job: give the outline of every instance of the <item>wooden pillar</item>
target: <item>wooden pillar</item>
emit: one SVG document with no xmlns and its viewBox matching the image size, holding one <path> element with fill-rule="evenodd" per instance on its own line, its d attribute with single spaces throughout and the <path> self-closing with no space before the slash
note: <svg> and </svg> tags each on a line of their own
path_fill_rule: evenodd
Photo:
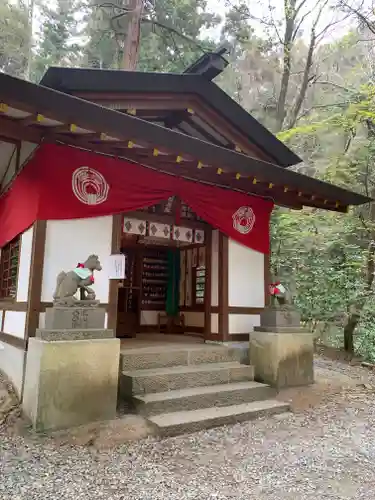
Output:
<svg viewBox="0 0 375 500">
<path fill-rule="evenodd" d="M 116 330 L 117 326 L 117 318 L 118 296 L 118 290 L 119 280 L 110 280 L 109 287 L 109 301 L 107 315 L 108 313 L 108 328 L 111 329 Z M 122 214 L 113 215 L 112 230 L 111 252 L 115 254 L 120 252 L 121 243 L 122 225 Z"/>
<path fill-rule="evenodd" d="M 41 308 L 41 298 L 43 274 L 43 269 L 45 250 L 46 237 L 47 221 L 35 221 L 33 228 L 33 233 L 32 250 L 29 281 L 28 296 L 28 301 L 26 317 L 25 332 L 26 343 L 29 337 L 34 337 L 39 323 L 39 316 Z"/>
<path fill-rule="evenodd" d="M 219 274 L 218 285 L 219 289 L 218 312 L 219 340 L 226 342 L 229 340 L 229 291 L 228 268 L 228 249 L 229 245 L 227 236 L 220 232 L 219 235 L 219 257 L 218 261 L 219 269 Z"/>
<path fill-rule="evenodd" d="M 264 293 L 265 297 L 264 299 L 265 307 L 269 306 L 270 304 L 269 283 L 270 285 L 271 280 L 270 273 L 270 254 L 264 254 Z"/>
<path fill-rule="evenodd" d="M 210 226 L 209 228 L 205 230 L 205 265 L 206 269 L 205 284 L 204 321 L 204 337 L 206 341 L 211 335 L 211 299 L 212 277 L 212 230 Z"/>
</svg>

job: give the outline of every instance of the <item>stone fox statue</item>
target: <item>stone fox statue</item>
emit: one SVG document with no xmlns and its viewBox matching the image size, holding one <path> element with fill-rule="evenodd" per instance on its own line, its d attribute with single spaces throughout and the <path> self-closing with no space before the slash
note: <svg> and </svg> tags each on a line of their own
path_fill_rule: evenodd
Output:
<svg viewBox="0 0 375 500">
<path fill-rule="evenodd" d="M 79 288 L 81 295 L 81 300 L 87 300 L 91 301 L 95 300 L 95 291 L 90 287 L 94 282 L 94 271 L 101 271 L 102 269 L 99 259 L 97 255 L 90 255 L 85 262 L 79 263 L 74 270 L 67 272 L 63 271 L 57 276 L 56 287 L 53 297 L 55 302 L 62 303 L 67 305 L 72 304 L 77 300 L 74 296 Z"/>
<path fill-rule="evenodd" d="M 283 286 L 279 280 L 274 280 L 269 286 L 269 290 L 271 297 L 271 305 L 276 306 L 284 306 L 292 304 L 292 296 L 290 292 L 287 288 Z"/>
</svg>

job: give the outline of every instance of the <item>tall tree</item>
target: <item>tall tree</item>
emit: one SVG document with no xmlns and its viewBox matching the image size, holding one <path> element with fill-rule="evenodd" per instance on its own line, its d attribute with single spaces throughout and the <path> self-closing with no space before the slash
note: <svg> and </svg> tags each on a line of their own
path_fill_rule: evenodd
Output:
<svg viewBox="0 0 375 500">
<path fill-rule="evenodd" d="M 9 2 L 6 0 L 0 0 L 0 70 L 18 77 L 24 76 L 27 65 L 29 42 L 30 44 L 30 36 L 28 28 L 28 13 L 27 8 L 23 3 L 17 2 Z"/>
<path fill-rule="evenodd" d="M 274 112 L 272 129 L 275 133 L 285 128 L 293 128 L 300 114 L 310 85 L 317 77 L 314 71 L 315 57 L 319 45 L 330 30 L 338 23 L 342 21 L 346 14 L 339 14 L 331 9 L 331 0 L 317 0 L 313 5 L 305 0 L 284 0 L 281 12 L 277 9 L 275 3 L 269 2 L 266 7 L 260 2 L 257 9 L 243 2 L 230 4 L 232 10 L 236 10 L 246 20 L 261 27 L 268 43 L 268 50 L 267 55 L 273 65 L 276 56 L 277 63 L 274 67 L 272 103 L 268 102 L 268 114 L 273 106 Z M 253 15 L 255 10 L 259 10 L 263 13 L 258 16 Z"/>
<path fill-rule="evenodd" d="M 57 0 L 56 4 L 52 5 L 41 1 L 39 5 L 42 29 L 39 35 L 39 41 L 37 48 L 32 70 L 34 79 L 39 80 L 49 66 L 71 66 L 77 64 L 80 59 L 80 52 L 81 48 L 77 40 L 80 34 L 78 30 L 79 20 L 78 14 L 82 6 L 78 2 L 78 0 Z"/>
<path fill-rule="evenodd" d="M 218 17 L 205 12 L 207 5 L 206 0 L 161 0 L 154 3 L 145 3 L 141 19 L 140 47 L 138 69 L 152 71 L 178 71 L 183 69 L 206 49 L 212 47 L 212 41 L 200 39 L 204 30 L 216 25 L 219 21 Z M 99 3 L 92 12 L 92 16 L 98 18 L 96 23 L 88 23 L 87 42 L 85 49 L 87 61 L 92 53 L 103 54 L 94 64 L 101 67 L 120 67 L 123 56 L 125 38 L 126 38 L 130 14 L 128 4 Z M 112 52 L 112 60 L 108 53 Z"/>
</svg>

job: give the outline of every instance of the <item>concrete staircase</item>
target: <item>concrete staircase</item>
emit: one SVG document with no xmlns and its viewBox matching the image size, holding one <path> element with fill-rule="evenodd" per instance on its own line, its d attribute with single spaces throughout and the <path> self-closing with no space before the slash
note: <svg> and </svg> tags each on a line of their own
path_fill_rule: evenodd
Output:
<svg viewBox="0 0 375 500">
<path fill-rule="evenodd" d="M 261 416 L 289 411 L 289 405 L 275 400 L 276 391 L 269 386 L 254 381 L 254 371 L 252 366 L 239 364 L 240 351 L 229 347 L 211 344 L 187 344 L 185 345 L 168 345 L 128 349 L 121 352 L 120 396 L 133 402 L 138 413 L 144 416 L 155 427 L 160 435 L 169 436 L 196 431 L 222 425 L 232 424 Z"/>
</svg>

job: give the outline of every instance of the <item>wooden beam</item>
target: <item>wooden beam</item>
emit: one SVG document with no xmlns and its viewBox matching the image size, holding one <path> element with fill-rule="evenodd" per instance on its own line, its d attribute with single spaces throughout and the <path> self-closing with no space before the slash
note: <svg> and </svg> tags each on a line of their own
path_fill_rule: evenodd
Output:
<svg viewBox="0 0 375 500">
<path fill-rule="evenodd" d="M 34 337 L 39 323 L 39 315 L 41 307 L 42 280 L 43 278 L 43 268 L 45 249 L 47 222 L 45 221 L 36 221 L 34 224 L 32 247 L 32 254 L 30 268 L 30 273 L 28 295 L 28 304 L 27 308 L 25 332 L 26 334 L 26 342 L 30 337 Z"/>
<path fill-rule="evenodd" d="M 19 141 L 16 139 L 12 139 L 3 135 L 0 134 L 0 141 L 5 142 L 12 144 L 17 144 Z"/>
<path fill-rule="evenodd" d="M 16 302 L 12 299 L 3 299 L 5 300 L 0 300 L 0 310 L 19 311 L 27 311 L 27 302 Z"/>
<path fill-rule="evenodd" d="M 140 220 L 145 220 L 155 222 L 159 222 L 170 225 L 175 224 L 175 219 L 173 215 L 163 214 L 158 214 L 152 213 L 145 211 L 129 211 L 131 212 L 126 212 L 126 216 L 132 218 L 136 218 Z M 184 227 L 189 227 L 193 229 L 198 229 L 207 230 L 210 226 L 206 223 L 202 221 L 198 221 L 187 219 L 182 218 L 180 224 Z"/>
<path fill-rule="evenodd" d="M 237 306 L 229 306 L 229 314 L 237 314 L 242 315 L 240 314 L 253 315 L 257 315 L 261 314 L 264 310 L 264 308 L 263 307 L 259 308 L 255 307 Z"/>
<path fill-rule="evenodd" d="M 229 339 L 229 275 L 228 271 L 229 261 L 228 262 L 229 244 L 228 237 L 220 232 L 219 235 L 219 277 L 218 281 L 219 291 L 219 313 L 218 311 L 219 334 L 220 340 L 227 342 Z"/>
<path fill-rule="evenodd" d="M 26 341 L 24 340 L 7 333 L 1 331 L 0 334 L 0 342 L 2 342 L 10 345 L 17 348 L 24 350 L 26 349 Z"/>
<path fill-rule="evenodd" d="M 116 108 L 111 109 L 152 109 L 176 111 L 183 111 L 189 109 L 193 109 L 196 115 L 208 123 L 222 135 L 231 142 L 239 146 L 244 153 L 252 156 L 256 156 L 267 161 L 271 161 L 269 157 L 260 150 L 257 146 L 250 143 L 249 139 L 240 134 L 235 128 L 231 126 L 214 110 L 193 94 L 181 97 L 173 93 L 169 94 L 147 93 L 125 93 L 110 93 L 106 94 L 90 92 L 86 93 L 81 92 L 76 94 L 79 97 L 106 105 L 104 101 L 116 101 Z"/>
<path fill-rule="evenodd" d="M 267 162 L 273 161 L 269 157 L 254 144 L 251 143 L 248 138 L 245 137 L 240 133 L 219 114 L 201 100 L 197 100 L 191 107 L 194 109 L 196 116 L 207 122 L 212 127 L 213 127 L 230 142 L 237 145 L 243 153 L 252 157 L 256 157 Z"/>
<path fill-rule="evenodd" d="M 32 113 L 31 115 L 27 117 L 19 120 L 19 121 L 22 126 L 27 126 L 42 122 L 43 116 L 38 113 Z"/>
<path fill-rule="evenodd" d="M 0 128 L 2 136 L 12 139 L 12 143 L 14 141 L 25 140 L 31 142 L 38 143 L 42 140 L 43 134 L 39 131 L 30 127 L 23 127 L 17 120 L 0 116 Z"/>
<path fill-rule="evenodd" d="M 167 93 L 151 92 L 153 91 L 145 93 L 139 92 L 114 93 L 92 92 L 79 92 L 75 93 L 75 96 L 90 101 L 99 103 L 107 107 L 111 106 L 111 102 L 120 108 L 115 109 L 144 109 L 149 110 L 154 109 L 167 110 L 179 110 L 190 109 L 196 101 L 193 94 L 184 94 L 182 97 L 173 93 Z"/>
<path fill-rule="evenodd" d="M 209 226 L 205 232 L 205 264 L 206 272 L 205 277 L 204 318 L 204 337 L 207 341 L 211 333 L 211 297 L 212 275 L 212 228 Z"/>
<path fill-rule="evenodd" d="M 108 319 L 107 323 L 109 329 L 113 329 L 116 333 L 117 323 L 118 295 L 118 290 L 119 280 L 110 280 L 109 287 Z M 120 252 L 121 242 L 122 228 L 122 224 L 123 214 L 116 214 L 112 216 L 112 228 L 111 251 L 112 254 L 116 254 Z"/>
<path fill-rule="evenodd" d="M 20 159 L 21 155 L 21 151 L 22 143 L 21 141 L 18 141 L 16 145 L 16 165 L 15 170 L 17 174 L 20 171 L 21 165 Z"/>
<path fill-rule="evenodd" d="M 10 156 L 5 169 L 4 170 L 1 178 L 0 179 L 0 189 L 4 187 L 4 182 L 7 176 L 13 160 L 15 155 L 16 155 L 16 159 L 15 161 L 17 162 L 17 158 L 19 143 L 18 141 L 14 143 L 11 144 L 14 144 L 14 148 Z M 16 172 L 17 170 L 17 163 L 16 164 Z"/>
<path fill-rule="evenodd" d="M 267 307 L 270 303 L 270 299 L 269 286 L 271 282 L 270 273 L 270 264 L 271 258 L 270 254 L 264 254 L 264 297 L 265 307 Z"/>
</svg>

